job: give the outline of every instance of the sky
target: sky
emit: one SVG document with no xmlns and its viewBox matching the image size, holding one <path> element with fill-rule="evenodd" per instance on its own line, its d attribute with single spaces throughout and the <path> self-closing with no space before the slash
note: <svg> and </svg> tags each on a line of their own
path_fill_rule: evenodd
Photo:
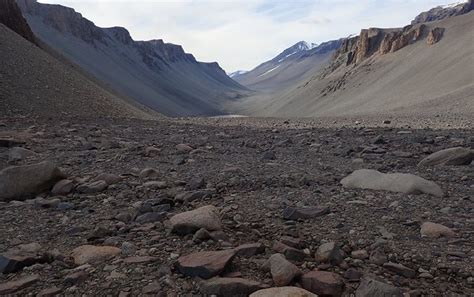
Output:
<svg viewBox="0 0 474 297">
<path fill-rule="evenodd" d="M 401 27 L 407 25 L 416 15 L 433 7 L 460 1 L 459 0 L 285 0 L 111 0 L 38 0 L 43 3 L 61 4 L 73 8 L 100 27 L 122 26 L 128 29 L 135 40 L 162 39 L 166 42 L 182 45 L 186 52 L 191 53 L 200 61 L 211 62 L 216 61 L 229 73 L 238 70 L 250 70 L 261 63 L 274 57 L 287 48 L 300 41 L 319 43 L 359 33 L 361 28 L 378 27 Z"/>
</svg>

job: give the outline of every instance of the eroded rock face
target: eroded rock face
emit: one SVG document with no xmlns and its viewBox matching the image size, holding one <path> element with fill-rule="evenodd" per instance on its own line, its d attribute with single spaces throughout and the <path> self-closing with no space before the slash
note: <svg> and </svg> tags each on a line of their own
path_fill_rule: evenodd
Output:
<svg viewBox="0 0 474 297">
<path fill-rule="evenodd" d="M 31 42 L 36 43 L 35 37 L 30 28 L 28 24 L 24 18 L 16 2 L 11 0 L 0 0 L 0 22 L 15 32 Z"/>
<path fill-rule="evenodd" d="M 424 23 L 427 22 L 438 21 L 446 18 L 464 14 L 474 10 L 474 4 L 472 0 L 470 0 L 465 3 L 461 3 L 457 5 L 452 6 L 438 6 L 428 11 L 420 13 L 412 22 L 412 24 Z"/>
<path fill-rule="evenodd" d="M 55 183 L 65 177 L 59 168 L 55 164 L 46 161 L 38 164 L 22 166 L 14 166 L 6 168 L 0 172 L 0 201 L 25 200 L 53 187 Z"/>
<path fill-rule="evenodd" d="M 404 174 L 400 173 L 386 174 L 374 170 L 364 169 L 354 171 L 351 175 L 350 175 L 342 180 L 341 183 L 344 187 L 377 190 L 382 190 L 394 192 L 398 192 L 408 194 L 417 194 L 424 193 L 440 197 L 444 196 L 442 189 L 435 183 L 412 174 Z"/>
<path fill-rule="evenodd" d="M 434 28 L 431 30 L 430 31 L 428 35 L 427 42 L 428 45 L 432 45 L 439 42 L 442 38 L 444 34 L 445 29 L 437 27 L 438 28 Z"/>
</svg>

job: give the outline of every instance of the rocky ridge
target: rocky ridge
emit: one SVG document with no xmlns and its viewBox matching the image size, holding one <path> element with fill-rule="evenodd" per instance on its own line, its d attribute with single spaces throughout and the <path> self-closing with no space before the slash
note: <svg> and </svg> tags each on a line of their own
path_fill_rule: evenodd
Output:
<svg viewBox="0 0 474 297">
<path fill-rule="evenodd" d="M 33 43 L 36 43 L 36 39 L 28 24 L 22 15 L 21 11 L 17 5 L 15 1 L 7 0 L 0 0 L 0 22 L 24 38 Z"/>
</svg>

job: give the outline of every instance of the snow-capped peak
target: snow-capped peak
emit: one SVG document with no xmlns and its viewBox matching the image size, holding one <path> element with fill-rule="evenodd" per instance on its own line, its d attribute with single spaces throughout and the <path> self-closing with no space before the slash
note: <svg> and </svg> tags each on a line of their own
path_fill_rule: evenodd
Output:
<svg viewBox="0 0 474 297">
<path fill-rule="evenodd" d="M 239 70 L 228 74 L 229 77 L 233 78 L 237 76 L 242 75 L 248 72 L 249 71 Z"/>
<path fill-rule="evenodd" d="M 463 0 L 465 1 L 461 1 L 445 5 L 442 5 L 439 7 L 444 8 L 452 8 L 458 6 L 462 4 L 466 4 L 465 3 L 469 1 L 467 0 Z"/>
</svg>

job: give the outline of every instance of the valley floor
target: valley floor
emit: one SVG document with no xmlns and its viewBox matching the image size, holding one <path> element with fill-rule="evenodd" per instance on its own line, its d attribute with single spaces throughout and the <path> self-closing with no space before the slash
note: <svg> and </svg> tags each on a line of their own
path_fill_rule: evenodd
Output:
<svg viewBox="0 0 474 297">
<path fill-rule="evenodd" d="M 12 291 L 19 295 L 35 294 L 46 289 L 63 295 L 134 296 L 146 293 L 159 296 L 197 296 L 204 286 L 198 278 L 183 277 L 175 267 L 179 257 L 195 252 L 228 249 L 247 243 L 262 243 L 265 248 L 264 253 L 236 257 L 222 275 L 240 276 L 274 287 L 271 275 L 261 267 L 275 251 L 275 243 L 287 236 L 293 237 L 303 258 L 294 261 L 303 273 L 317 268 L 343 275 L 347 297 L 358 288 L 360 275 L 371 275 L 401 288 L 412 296 L 470 296 L 474 294 L 473 230 L 474 184 L 473 165 L 418 168 L 417 163 L 431 152 L 457 146 L 474 147 L 474 129 L 469 119 L 414 122 L 380 117 L 371 120 L 355 118 L 291 120 L 237 118 L 164 120 L 154 121 L 122 120 L 80 121 L 34 120 L 29 118 L 1 119 L 0 138 L 10 137 L 25 142 L 21 146 L 37 153 L 26 158 L 8 162 L 9 148 L 0 147 L 0 168 L 51 160 L 60 166 L 77 187 L 72 193 L 60 196 L 42 194 L 40 199 L 18 202 L 0 203 L 0 254 L 21 244 L 39 243 L 38 252 L 53 254 L 54 261 L 26 267 L 21 271 L 0 275 L 0 290 L 25 277 L 35 275 L 36 280 Z M 446 196 L 412 195 L 378 191 L 343 188 L 339 181 L 358 168 L 368 168 L 390 173 L 394 172 L 413 173 L 435 182 L 444 190 Z M 207 205 L 217 206 L 222 222 L 223 232 L 198 239 L 192 235 L 180 236 L 170 232 L 168 217 Z M 97 263 L 78 265 L 70 258 L 71 251 L 81 245 L 107 245 L 121 248 L 121 254 Z M 321 264 L 313 258 L 317 248 L 326 241 L 335 241 L 347 255 L 340 265 Z M 286 207 L 328 207 L 328 213 L 311 219 L 284 220 L 282 213 Z M 449 226 L 457 235 L 452 238 L 428 238 L 420 236 L 420 224 L 429 221 Z M 120 180 L 102 189 L 95 189 L 92 183 L 102 172 L 121 176 Z M 403 264 L 398 270 L 385 263 Z M 158 209 L 167 214 L 154 216 Z M 426 129 L 431 125 L 442 130 Z M 142 173 L 145 168 L 157 169 Z"/>
</svg>

